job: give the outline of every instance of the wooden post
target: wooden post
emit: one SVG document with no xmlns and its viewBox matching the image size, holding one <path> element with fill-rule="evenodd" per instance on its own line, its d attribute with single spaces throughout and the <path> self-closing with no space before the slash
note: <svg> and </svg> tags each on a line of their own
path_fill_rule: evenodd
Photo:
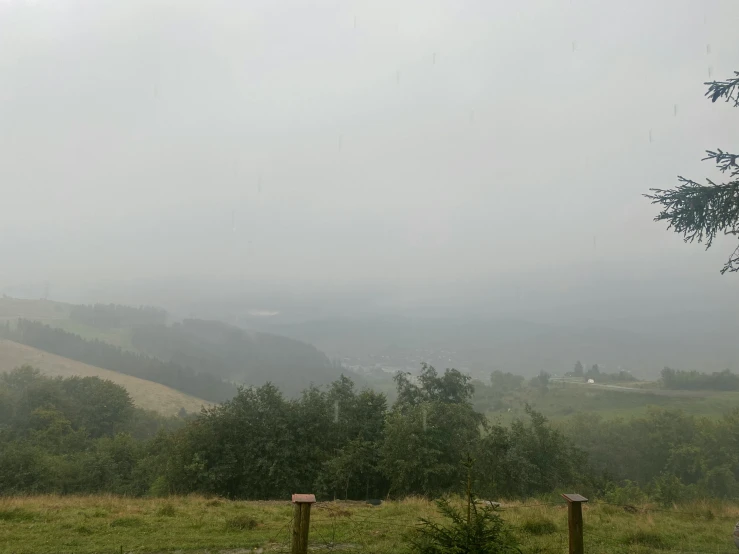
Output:
<svg viewBox="0 0 739 554">
<path fill-rule="evenodd" d="M 294 508 L 292 536 L 292 543 L 291 554 L 307 554 L 308 550 L 308 540 L 310 521 L 310 515 L 311 505 L 316 502 L 314 494 L 292 494 L 292 501 Z"/>
<path fill-rule="evenodd" d="M 568 504 L 569 549 L 569 554 L 584 554 L 583 532 L 582 503 L 588 501 L 588 499 L 578 494 L 563 494 L 562 496 L 567 500 Z"/>
</svg>

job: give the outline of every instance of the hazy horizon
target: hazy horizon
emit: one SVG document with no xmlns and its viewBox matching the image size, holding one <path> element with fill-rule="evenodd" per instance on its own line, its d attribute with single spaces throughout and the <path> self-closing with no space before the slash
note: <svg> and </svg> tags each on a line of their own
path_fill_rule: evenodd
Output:
<svg viewBox="0 0 739 554">
<path fill-rule="evenodd" d="M 721 239 L 708 253 L 651 221 L 657 211 L 642 195 L 651 187 L 672 188 L 679 173 L 700 180 L 716 172 L 700 160 L 704 150 L 737 142 L 739 132 L 726 123 L 731 107 L 706 101 L 704 80 L 727 77 L 736 68 L 734 28 L 739 5 L 731 1 L 596 5 L 577 0 L 503 2 L 279 3 L 56 2 L 0 0 L 0 153 L 0 255 L 0 291 L 42 290 L 48 281 L 52 298 L 86 302 L 128 301 L 170 306 L 196 301 L 243 303 L 245 312 L 303 311 L 316 317 L 354 313 L 519 314 L 570 309 L 586 319 L 641 309 L 647 316 L 687 309 L 733 311 L 739 299 L 734 276 L 717 273 L 733 246 Z"/>
</svg>

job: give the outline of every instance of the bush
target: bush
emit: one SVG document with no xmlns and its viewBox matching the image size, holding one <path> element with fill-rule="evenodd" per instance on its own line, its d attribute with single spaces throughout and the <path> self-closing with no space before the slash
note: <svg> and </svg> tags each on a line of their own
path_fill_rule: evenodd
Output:
<svg viewBox="0 0 739 554">
<path fill-rule="evenodd" d="M 647 496 L 637 484 L 631 481 L 625 480 L 622 486 L 617 485 L 614 483 L 609 483 L 606 487 L 604 498 L 607 502 L 622 505 L 628 505 L 641 504 L 647 501 Z"/>
<path fill-rule="evenodd" d="M 469 523 L 466 515 L 456 508 L 446 498 L 435 502 L 442 515 L 451 520 L 446 526 L 421 518 L 421 526 L 411 540 L 411 550 L 418 554 L 444 554 L 452 552 L 456 554 L 504 554 L 521 553 L 518 545 L 509 528 L 493 507 L 487 506 L 479 508 L 472 502 L 467 501 L 470 517 Z"/>
<path fill-rule="evenodd" d="M 695 487 L 691 487 L 684 485 L 680 479 L 676 476 L 671 474 L 663 474 L 653 480 L 652 484 L 653 498 L 663 506 L 670 506 L 689 499 L 695 496 Z"/>
<path fill-rule="evenodd" d="M 169 495 L 169 486 L 167 481 L 164 476 L 159 476 L 154 480 L 149 488 L 148 493 L 149 496 L 158 497 L 165 497 Z"/>
</svg>

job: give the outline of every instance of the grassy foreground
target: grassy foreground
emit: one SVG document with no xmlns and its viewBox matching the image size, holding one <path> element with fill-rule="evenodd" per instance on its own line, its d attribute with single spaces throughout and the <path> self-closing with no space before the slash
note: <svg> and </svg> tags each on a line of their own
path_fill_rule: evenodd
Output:
<svg viewBox="0 0 739 554">
<path fill-rule="evenodd" d="M 136 499 L 107 496 L 71 497 L 40 496 L 0 498 L 0 553 L 31 554 L 54 553 L 153 553 L 166 552 L 243 554 L 260 549 L 273 552 L 288 551 L 292 510 L 289 502 L 238 502 L 192 496 L 166 499 Z M 736 552 L 731 534 L 739 516 L 739 506 L 719 503 L 691 505 L 669 510 L 653 510 L 648 507 L 625 508 L 620 506 L 593 503 L 584 507 L 585 551 L 606 553 L 691 552 L 711 554 Z M 372 552 L 385 553 L 406 551 L 406 539 L 420 517 L 439 518 L 432 503 L 418 498 L 373 507 L 360 503 L 342 502 L 318 503 L 312 511 L 310 538 L 311 549 L 338 552 Z M 534 501 L 529 504 L 505 504 L 501 516 L 516 529 L 524 553 L 567 553 L 567 509 L 561 504 L 538 504 Z"/>
</svg>

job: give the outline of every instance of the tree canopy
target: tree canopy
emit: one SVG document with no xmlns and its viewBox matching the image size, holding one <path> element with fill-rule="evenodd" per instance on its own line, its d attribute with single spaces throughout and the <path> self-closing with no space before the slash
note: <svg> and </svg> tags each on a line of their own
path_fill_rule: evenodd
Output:
<svg viewBox="0 0 739 554">
<path fill-rule="evenodd" d="M 715 238 L 722 233 L 726 235 L 739 235 L 739 166 L 736 161 L 739 155 L 718 148 L 714 151 L 706 150 L 707 156 L 703 160 L 712 160 L 722 174 L 728 174 L 728 180 L 722 184 L 706 177 L 706 184 L 702 184 L 682 176 L 678 176 L 679 185 L 672 189 L 649 189 L 653 193 L 644 195 L 662 208 L 655 221 L 668 221 L 668 228 L 683 235 L 685 241 L 705 243 L 707 249 L 711 247 Z M 705 95 L 715 102 L 722 99 L 739 108 L 739 72 L 734 72 L 734 77 L 726 80 L 706 83 L 709 87 Z M 739 271 L 739 245 L 736 246 L 720 273 Z"/>
</svg>

